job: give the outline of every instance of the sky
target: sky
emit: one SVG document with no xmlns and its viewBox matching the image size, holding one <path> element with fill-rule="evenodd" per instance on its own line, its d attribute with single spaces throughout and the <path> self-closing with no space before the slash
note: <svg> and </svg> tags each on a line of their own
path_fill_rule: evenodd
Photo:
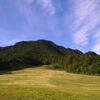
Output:
<svg viewBox="0 0 100 100">
<path fill-rule="evenodd" d="M 100 54 L 100 0 L 0 0 L 0 46 L 5 46 L 12 45 L 17 42 L 19 41 L 23 41 L 36 40 L 43 39 L 50 40 L 54 42 L 67 48 L 70 48 L 82 50 L 84 52 L 90 51 L 94 51 L 99 54 Z"/>
</svg>

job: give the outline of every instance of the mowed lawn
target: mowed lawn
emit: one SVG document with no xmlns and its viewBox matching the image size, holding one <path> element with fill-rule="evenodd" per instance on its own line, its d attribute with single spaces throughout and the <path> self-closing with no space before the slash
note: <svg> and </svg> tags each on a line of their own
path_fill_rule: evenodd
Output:
<svg viewBox="0 0 100 100">
<path fill-rule="evenodd" d="M 0 100 L 100 100 L 100 76 L 92 76 L 76 74 L 67 73 L 63 71 L 51 70 L 46 68 L 48 67 L 45 66 L 41 66 L 43 67 L 33 68 L 28 68 L 21 70 L 15 71 L 8 73 L 0 75 Z"/>
</svg>

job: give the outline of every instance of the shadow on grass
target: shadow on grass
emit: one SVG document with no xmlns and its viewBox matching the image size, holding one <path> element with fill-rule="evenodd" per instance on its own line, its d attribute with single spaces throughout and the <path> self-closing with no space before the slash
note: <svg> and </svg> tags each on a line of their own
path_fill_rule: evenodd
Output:
<svg viewBox="0 0 100 100">
<path fill-rule="evenodd" d="M 0 75 L 9 74 L 14 74 L 10 71 L 0 71 Z"/>
<path fill-rule="evenodd" d="M 15 68 L 10 68 L 6 70 L 7 69 L 4 69 L 0 70 L 0 75 L 9 74 L 13 74 L 13 71 L 22 70 L 28 68 L 34 68 L 42 66 L 43 65 L 22 65 L 24 66 L 19 66 Z"/>
</svg>

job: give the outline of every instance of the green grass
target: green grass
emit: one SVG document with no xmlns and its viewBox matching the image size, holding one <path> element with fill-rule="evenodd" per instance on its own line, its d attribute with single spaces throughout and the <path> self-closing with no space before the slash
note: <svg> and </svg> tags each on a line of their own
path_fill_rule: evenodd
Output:
<svg viewBox="0 0 100 100">
<path fill-rule="evenodd" d="M 100 100 L 100 76 L 92 76 L 76 74 L 67 73 L 63 71 L 59 71 L 47 69 L 46 66 L 41 66 L 43 67 L 33 68 L 29 68 L 17 71 L 14 71 L 10 73 L 6 74 L 0 75 L 0 100 Z"/>
</svg>

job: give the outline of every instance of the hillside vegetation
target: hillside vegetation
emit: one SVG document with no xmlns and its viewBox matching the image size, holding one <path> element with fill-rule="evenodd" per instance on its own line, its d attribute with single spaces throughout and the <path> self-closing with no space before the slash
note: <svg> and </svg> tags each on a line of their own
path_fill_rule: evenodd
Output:
<svg viewBox="0 0 100 100">
<path fill-rule="evenodd" d="M 65 48 L 61 46 L 56 45 L 56 44 L 51 41 L 45 40 L 39 40 L 37 41 L 25 41 L 19 42 L 12 46 L 5 47 L 1 47 L 0 50 L 0 70 L 1 72 L 5 71 L 9 71 L 24 68 L 26 66 L 31 67 L 29 66 L 38 65 L 48 65 L 53 64 L 54 66 L 49 68 L 54 69 L 64 70 L 68 72 L 80 73 L 89 74 L 96 74 L 100 75 L 100 56 L 95 53 L 90 51 L 86 53 L 85 54 L 78 50 L 74 50 L 70 48 Z"/>
<path fill-rule="evenodd" d="M 48 69 L 48 66 L 40 66 L 42 67 L 32 68 L 27 68 L 22 70 L 14 71 L 4 74 L 0 75 L 0 100 L 100 100 L 100 77 L 98 76 L 90 76 L 86 75 L 74 74 L 67 73 L 64 71 L 57 71 Z"/>
</svg>

